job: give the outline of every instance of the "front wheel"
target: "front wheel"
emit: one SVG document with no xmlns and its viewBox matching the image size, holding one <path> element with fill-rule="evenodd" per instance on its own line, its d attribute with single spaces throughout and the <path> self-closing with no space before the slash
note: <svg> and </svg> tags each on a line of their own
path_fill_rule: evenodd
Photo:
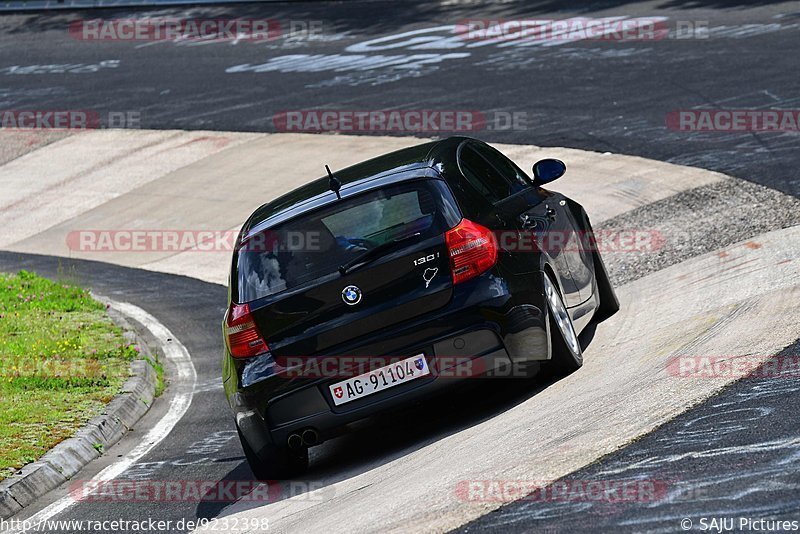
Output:
<svg viewBox="0 0 800 534">
<path fill-rule="evenodd" d="M 550 366 L 559 374 L 565 375 L 573 372 L 580 368 L 583 364 L 582 350 L 571 319 L 555 284 L 548 275 L 544 274 L 544 291 L 548 306 L 549 316 L 551 351 Z"/>
<path fill-rule="evenodd" d="M 237 430 L 245 456 L 251 469 L 257 480 L 273 480 L 287 479 L 305 473 L 308 467 L 308 449 L 304 448 L 295 451 L 286 446 L 269 445 L 257 453 L 252 448 L 237 425 Z"/>
</svg>

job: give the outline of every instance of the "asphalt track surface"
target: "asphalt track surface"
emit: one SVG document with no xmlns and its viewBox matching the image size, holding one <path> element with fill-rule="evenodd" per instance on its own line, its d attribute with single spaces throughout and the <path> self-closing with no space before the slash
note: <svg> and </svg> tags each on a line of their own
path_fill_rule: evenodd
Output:
<svg viewBox="0 0 800 534">
<path fill-rule="evenodd" d="M 577 532 L 581 531 L 674 532 L 682 530 L 681 521 L 688 519 L 696 530 L 703 530 L 702 518 L 710 526 L 713 519 L 735 519 L 735 531 L 747 531 L 739 523 L 740 518 L 797 521 L 800 481 L 796 406 L 800 398 L 800 382 L 796 373 L 784 376 L 766 375 L 763 367 L 755 373 L 671 421 L 634 444 L 566 477 L 567 490 L 554 497 L 533 496 L 498 509 L 461 528 L 459 532 L 480 532 L 490 530 L 506 532 Z M 611 493 L 614 498 L 582 498 L 580 484 L 627 481 L 646 481 L 656 488 L 654 499 L 638 501 Z M 798 355 L 800 344 L 796 342 L 774 356 L 777 360 Z"/>
<path fill-rule="evenodd" d="M 797 132 L 688 132 L 668 129 L 665 120 L 671 111 L 698 109 L 796 109 L 799 104 L 796 59 L 800 53 L 800 7 L 794 2 L 715 0 L 608 1 L 591 3 L 542 0 L 530 2 L 395 2 L 373 1 L 267 3 L 238 5 L 61 12 L 9 15 L 0 18 L 0 99 L 3 109 L 79 109 L 96 111 L 105 122 L 109 112 L 135 113 L 144 128 L 206 129 L 240 131 L 274 131 L 273 115 L 282 111 L 311 109 L 380 110 L 478 110 L 486 115 L 492 128 L 473 132 L 486 140 L 626 153 L 714 170 L 766 185 L 793 195 L 799 194 Z M 666 17 L 671 38 L 647 41 L 561 41 L 545 46 L 519 46 L 514 42 L 494 43 L 474 42 L 453 36 L 453 26 L 468 19 L 569 18 L 578 16 Z M 153 16 L 271 18 L 280 22 L 284 38 L 266 42 L 85 41 L 67 31 L 69 21 L 99 17 L 108 19 Z M 675 38 L 679 21 L 708 25 L 707 38 Z M 292 23 L 322 23 L 322 33 L 288 35 Z M 507 129 L 499 113 L 524 113 L 525 123 Z M 379 56 L 393 56 L 394 64 L 373 68 Z"/>
<path fill-rule="evenodd" d="M 796 109 L 800 11 L 797 4 L 770 2 L 605 2 L 594 8 L 571 9 L 558 2 L 436 5 L 382 2 L 307 3 L 229 6 L 191 10 L 192 16 L 214 15 L 324 21 L 330 38 L 318 41 L 281 41 L 271 44 L 87 43 L 69 37 L 65 20 L 98 15 L 87 12 L 7 16 L 0 19 L 0 95 L 3 109 L 84 109 L 140 113 L 142 127 L 274 131 L 273 114 L 294 109 L 476 109 L 485 113 L 526 112 L 527 128 L 473 132 L 490 141 L 573 147 L 640 155 L 719 171 L 799 196 L 798 133 L 686 133 L 666 128 L 665 115 L 677 109 Z M 800 402 L 797 377 L 767 381 L 746 379 L 615 454 L 568 477 L 574 480 L 636 478 L 682 482 L 685 491 L 652 505 L 579 502 L 511 503 L 463 528 L 471 532 L 491 528 L 558 532 L 579 529 L 678 532 L 683 517 L 742 516 L 800 518 L 796 407 Z M 225 288 L 196 280 L 98 263 L 1 253 L 0 270 L 32 269 L 52 277 L 66 269 L 99 294 L 145 307 L 175 333 L 191 352 L 200 383 L 191 410 L 151 456 L 127 478 L 242 480 L 252 476 L 243 459 L 218 382 L 221 345 L 218 324 L 225 305 Z M 628 43 L 574 43 L 532 50 L 492 47 L 410 50 L 403 47 L 365 54 L 470 53 L 418 68 L 300 72 L 225 72 L 239 65 L 261 65 L 288 54 L 352 54 L 344 49 L 372 39 L 448 24 L 467 18 L 566 17 L 578 15 L 668 16 L 670 20 L 708 21 L 715 30 L 708 39 Z M 523 382 L 485 390 L 483 408 L 451 398 L 461 412 L 398 428 L 382 423 L 326 445 L 315 457 L 317 474 L 364 468 L 391 459 L 410 444 L 434 441 L 530 397 L 536 385 Z M 58 519 L 144 517 L 175 520 L 224 514 L 224 503 L 77 504 Z M 23 74 L 12 66 L 63 65 Z M 125 17 L 143 10 L 102 11 L 103 17 Z M 184 7 L 156 13 L 187 13 Z M 213 443 L 202 441 L 218 431 Z M 785 354 L 797 354 L 796 343 Z"/>
<path fill-rule="evenodd" d="M 152 471 L 148 465 L 146 479 L 179 480 L 210 480 L 231 477 L 242 479 L 252 477 L 235 436 L 219 379 L 222 342 L 218 326 L 225 307 L 226 289 L 219 285 L 207 283 L 194 279 L 120 267 L 98 262 L 78 262 L 57 258 L 18 255 L 4 252 L 0 256 L 0 271 L 13 272 L 19 269 L 27 269 L 52 277 L 69 276 L 78 282 L 94 288 L 95 293 L 119 301 L 129 302 L 149 311 L 177 336 L 190 352 L 198 377 L 198 386 L 195 391 L 191 409 L 158 448 L 157 457 L 144 458 L 143 462 L 152 461 L 184 464 L 179 467 L 164 465 L 163 469 Z M 131 508 L 130 503 L 86 502 L 73 507 L 57 518 L 90 518 L 94 520 L 151 517 L 165 520 L 218 515 L 218 503 L 195 503 L 189 508 L 161 502 L 137 504 Z M 124 441 L 109 454 L 108 462 L 115 460 L 145 432 L 135 428 Z M 123 475 L 123 479 L 135 479 L 145 465 L 141 463 Z M 193 446 L 219 430 L 224 438 Z M 87 480 L 91 477 L 81 473 L 76 480 Z M 140 423 L 145 428 L 149 420 L 144 418 Z M 101 466 L 90 466 L 87 473 Z"/>
</svg>

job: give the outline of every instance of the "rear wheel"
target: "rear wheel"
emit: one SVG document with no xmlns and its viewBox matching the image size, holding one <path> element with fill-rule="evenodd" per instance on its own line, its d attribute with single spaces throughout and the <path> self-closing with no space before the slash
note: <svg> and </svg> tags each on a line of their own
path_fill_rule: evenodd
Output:
<svg viewBox="0 0 800 534">
<path fill-rule="evenodd" d="M 257 480 L 265 480 L 286 479 L 303 474 L 308 469 L 308 449 L 293 450 L 286 446 L 269 445 L 257 453 L 252 448 L 243 434 L 237 427 L 237 431 L 248 463 Z"/>
<path fill-rule="evenodd" d="M 550 367 L 559 374 L 568 374 L 580 368 L 583 364 L 582 350 L 570 317 L 557 287 L 548 274 L 544 274 L 544 290 L 549 312 L 551 352 Z"/>
</svg>

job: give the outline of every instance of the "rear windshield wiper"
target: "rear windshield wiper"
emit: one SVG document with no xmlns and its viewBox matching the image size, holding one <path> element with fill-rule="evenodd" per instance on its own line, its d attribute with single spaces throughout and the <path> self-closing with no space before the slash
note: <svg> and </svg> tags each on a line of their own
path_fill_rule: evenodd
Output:
<svg viewBox="0 0 800 534">
<path fill-rule="evenodd" d="M 398 244 L 421 234 L 420 231 L 412 234 L 395 239 L 381 244 L 367 251 L 338 267 L 339 272 L 343 276 L 355 266 L 359 265 L 362 266 L 369 263 L 384 253 L 398 246 Z"/>
</svg>

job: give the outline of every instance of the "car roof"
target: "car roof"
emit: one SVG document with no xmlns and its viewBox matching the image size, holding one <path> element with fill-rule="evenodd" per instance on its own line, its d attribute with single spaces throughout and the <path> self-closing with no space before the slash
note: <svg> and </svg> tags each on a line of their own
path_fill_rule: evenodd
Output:
<svg viewBox="0 0 800 534">
<path fill-rule="evenodd" d="M 341 170 L 332 170 L 335 177 L 342 183 L 340 193 L 343 198 L 379 187 L 423 177 L 436 178 L 441 173 L 455 165 L 457 147 L 468 138 L 459 136 L 424 143 L 385 154 L 359 163 Z M 242 239 L 310 210 L 329 204 L 337 200 L 335 193 L 329 189 L 329 177 L 325 175 L 264 204 L 255 210 L 244 225 L 241 233 Z M 325 162 L 320 162 L 321 168 Z"/>
</svg>

